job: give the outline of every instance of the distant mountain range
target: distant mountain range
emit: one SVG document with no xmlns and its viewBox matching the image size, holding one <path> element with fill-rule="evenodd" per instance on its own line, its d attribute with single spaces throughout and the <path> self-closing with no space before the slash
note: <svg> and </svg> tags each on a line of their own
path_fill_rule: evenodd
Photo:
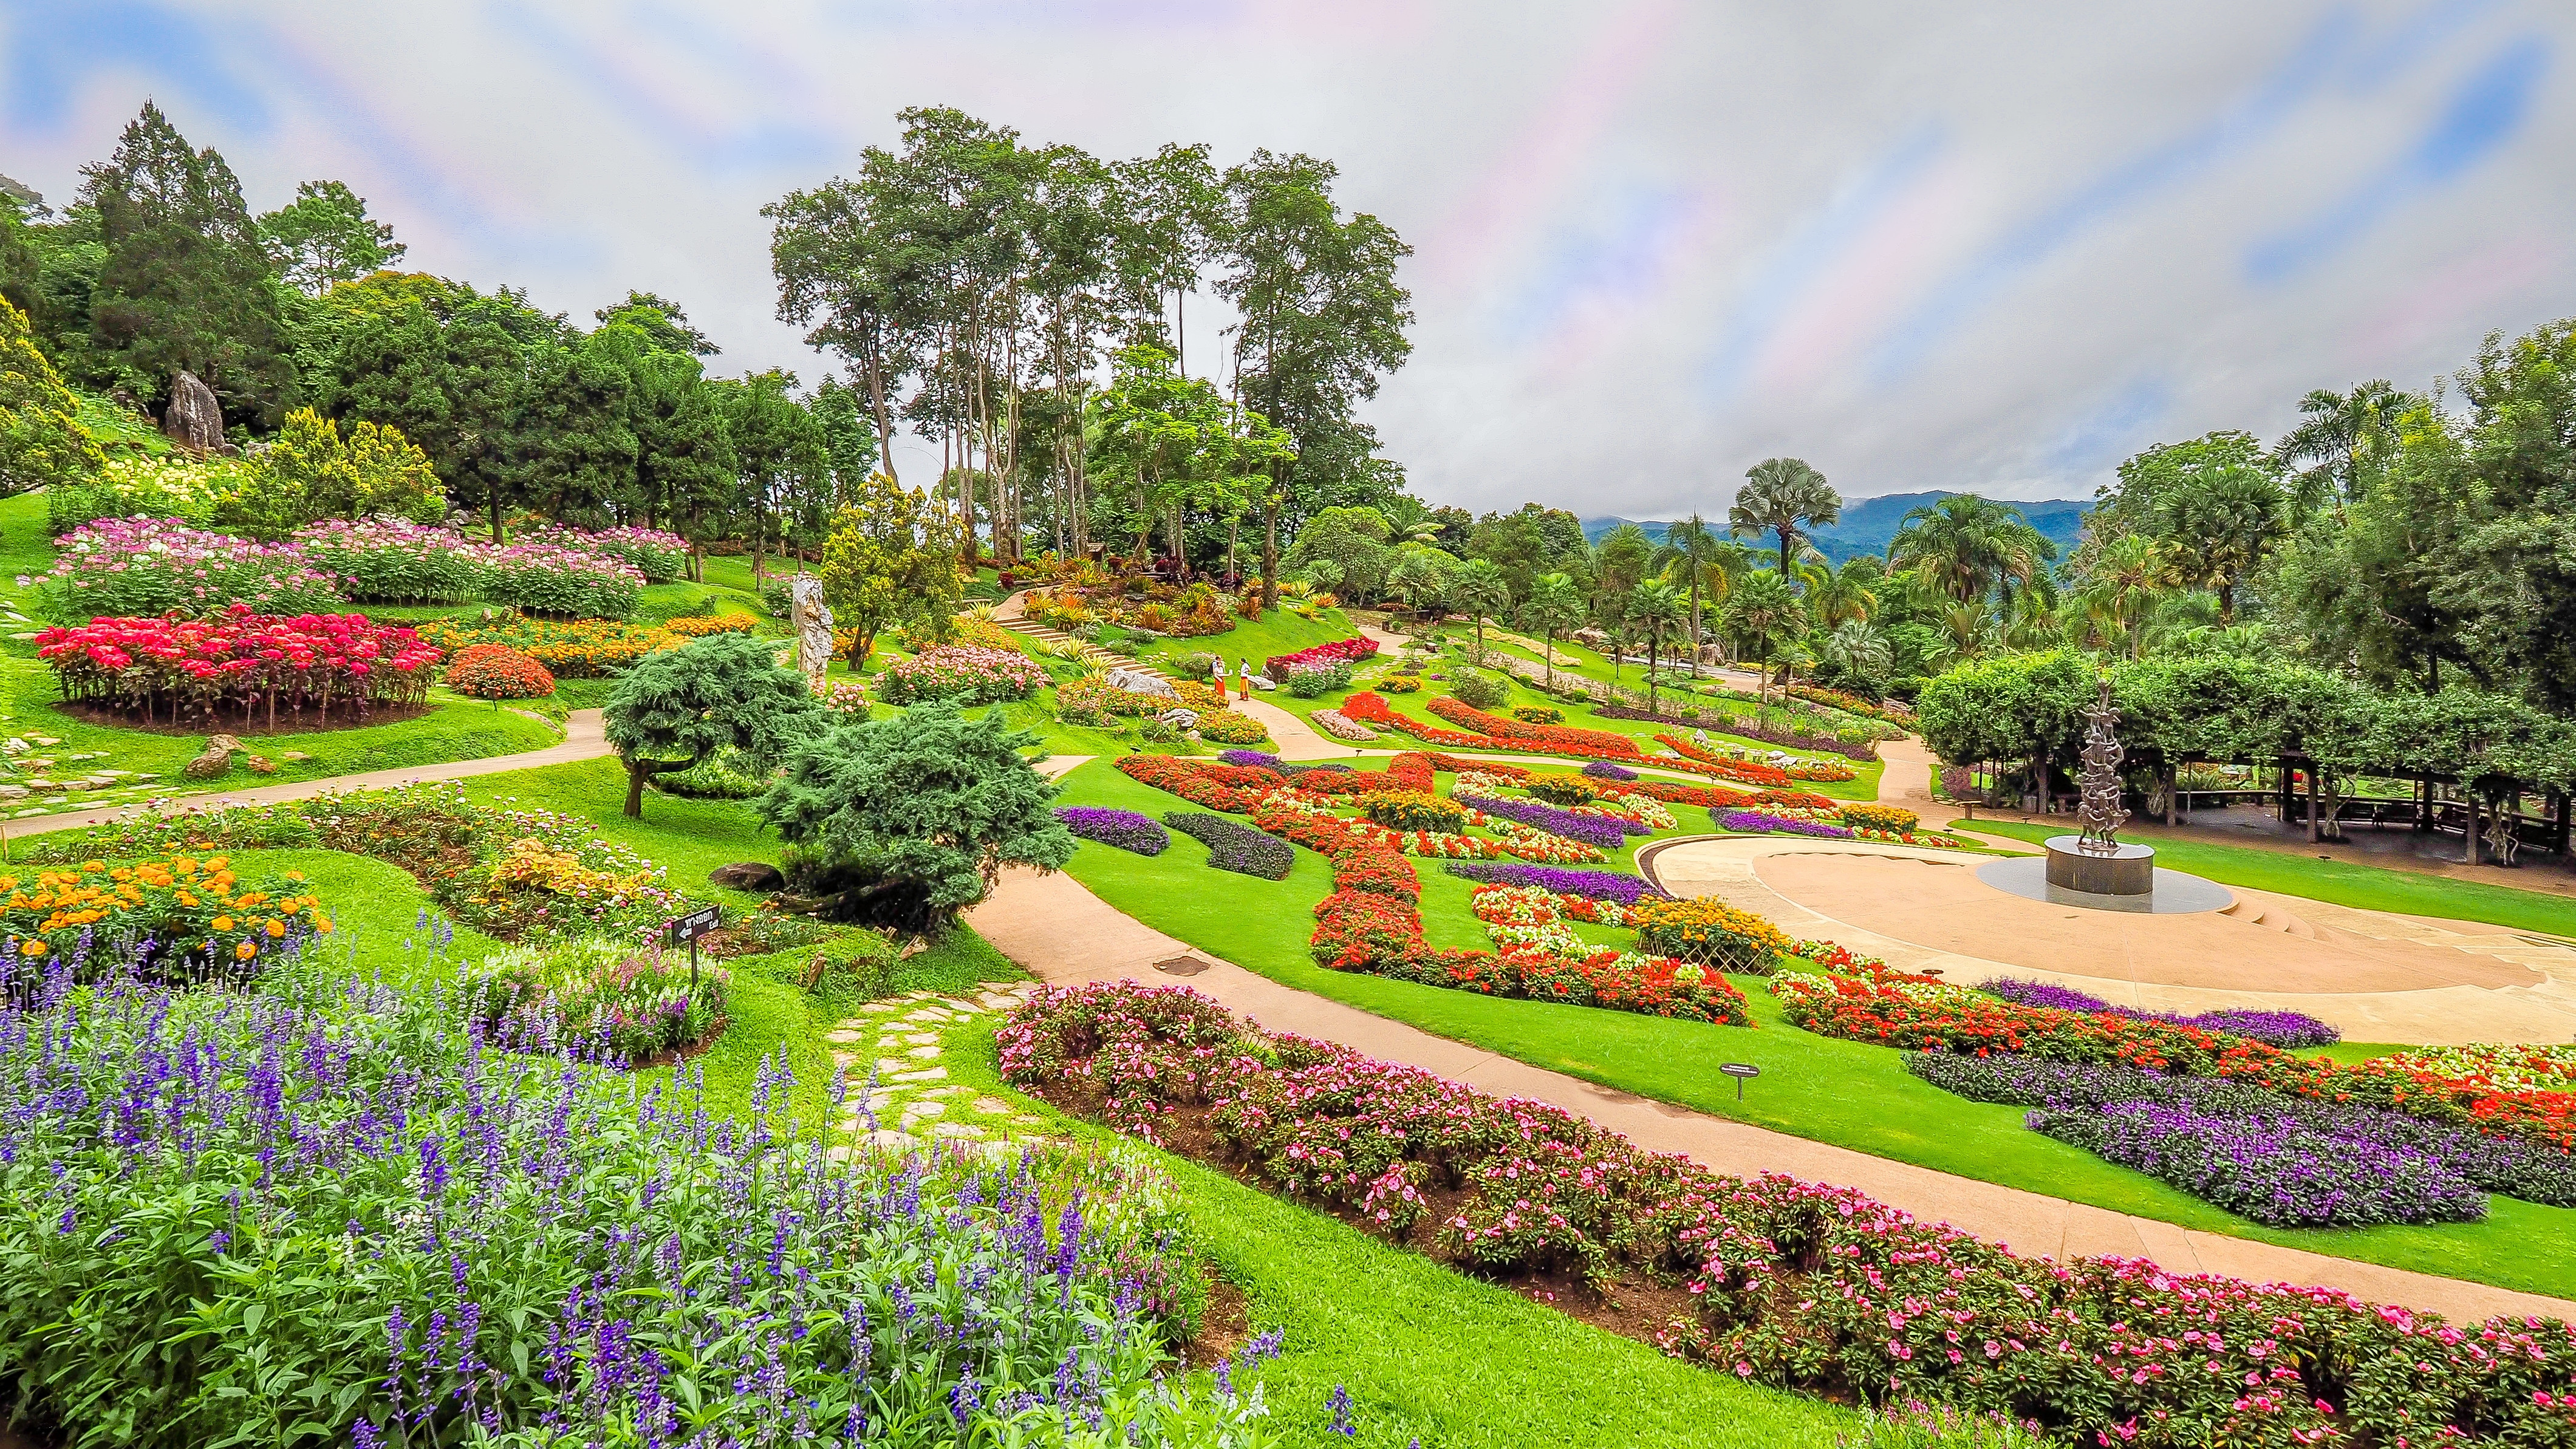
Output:
<svg viewBox="0 0 2576 1449">
<path fill-rule="evenodd" d="M 1814 546 L 1836 564 L 1863 553 L 1884 555 L 1909 511 L 1955 495 L 1949 492 L 1922 492 L 1849 500 L 1843 509 L 1838 525 L 1815 531 Z M 2030 501 L 2005 501 L 2059 547 L 2061 559 L 2080 542 L 2083 515 L 2091 508 L 2091 500 L 2054 499 Z M 1628 520 L 1615 517 L 1587 519 L 1583 525 L 1587 539 L 1595 543 Z M 1650 539 L 1659 543 L 1670 521 L 1635 521 Z M 1721 511 L 1708 520 L 1722 531 L 1725 517 Z M 1765 535 L 1770 547 L 1776 550 L 1776 536 Z"/>
</svg>

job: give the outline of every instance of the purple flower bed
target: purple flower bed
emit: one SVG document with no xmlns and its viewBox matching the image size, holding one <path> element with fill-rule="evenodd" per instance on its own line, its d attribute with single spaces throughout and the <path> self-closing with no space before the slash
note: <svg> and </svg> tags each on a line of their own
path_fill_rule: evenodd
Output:
<svg viewBox="0 0 2576 1449">
<path fill-rule="evenodd" d="M 1760 811 L 1712 809 L 1712 816 L 1719 829 L 1742 833 L 1787 833 L 1823 838 L 1854 839 L 1854 832 L 1848 827 L 1787 818 Z"/>
<path fill-rule="evenodd" d="M 2156 1021 L 2240 1035 L 2281 1048 L 2314 1047 L 2340 1042 L 2340 1030 L 2305 1013 L 2283 1010 L 2226 1009 L 2193 1015 L 2149 1012 L 2141 1009 L 2112 1005 L 2088 993 L 2053 983 L 2006 977 L 1984 981 L 1977 989 L 2018 1004 L 2091 1013 L 2107 1013 L 2135 1020 Z"/>
<path fill-rule="evenodd" d="M 1150 857 L 1159 855 L 1170 846 L 1170 835 L 1163 826 L 1142 813 L 1118 808 L 1077 806 L 1057 808 L 1055 812 L 1071 833 L 1078 837 Z"/>
<path fill-rule="evenodd" d="M 1596 760 L 1584 766 L 1581 773 L 1588 776 L 1621 781 L 1635 781 L 1641 777 L 1636 772 L 1605 760 Z"/>
<path fill-rule="evenodd" d="M 1663 895 L 1651 883 L 1638 876 L 1623 873 L 1493 861 L 1451 861 L 1446 866 L 1447 873 L 1473 882 L 1539 888 L 1563 895 L 1579 896 L 1632 906 L 1642 899 Z"/>
<path fill-rule="evenodd" d="M 1491 816 L 1513 820 L 1561 837 L 1607 850 L 1621 849 L 1629 833 L 1648 833 L 1640 823 L 1620 818 L 1582 814 L 1534 801 L 1472 795 L 1454 796 L 1462 803 Z"/>
<path fill-rule="evenodd" d="M 1287 841 L 1212 813 L 1176 811 L 1164 815 L 1164 824 L 1202 841 L 1209 849 L 1208 866 L 1272 880 L 1283 880 L 1294 866 L 1294 848 Z"/>
<path fill-rule="evenodd" d="M 2083 1117 L 2104 1118 L 2115 1109 L 2150 1106 L 2187 1111 L 2196 1118 L 2276 1123 L 2287 1119 L 2315 1136 L 2352 1145 L 2359 1154 L 2409 1153 L 2426 1158 L 2478 1189 L 2551 1206 L 2576 1206 L 2576 1158 L 2532 1140 L 2500 1137 L 2380 1109 L 2299 1098 L 2243 1081 L 2221 1078 L 2169 1077 L 2131 1067 L 2054 1061 L 2023 1055 L 1974 1056 L 1945 1053 L 1908 1053 L 1904 1059 L 1908 1072 L 1934 1086 L 1971 1100 L 2037 1107 L 2029 1125 L 2059 1139 L 2109 1156 L 2110 1126 L 2086 1127 Z M 2341 1220 L 2352 1224 L 2425 1218 L 2362 1216 Z M 2169 1183 L 2197 1192 L 2193 1183 L 2159 1171 Z M 2132 1140 L 2145 1129 L 2133 1124 L 2123 1129 Z"/>
<path fill-rule="evenodd" d="M 2181 1104 L 2127 1101 L 2094 1111 L 2034 1109 L 2027 1118 L 2032 1129 L 2163 1180 L 2205 1201 L 2269 1226 L 2314 1227 L 2476 1220 L 2486 1216 L 2485 1194 L 2439 1158 L 2421 1149 L 2315 1130 L 2292 1116 L 2209 1116 Z"/>
<path fill-rule="evenodd" d="M 1218 754 L 1219 761 L 1229 765 L 1256 767 L 1278 770 L 1282 768 L 1283 760 L 1274 754 L 1244 749 L 1227 749 Z"/>
</svg>

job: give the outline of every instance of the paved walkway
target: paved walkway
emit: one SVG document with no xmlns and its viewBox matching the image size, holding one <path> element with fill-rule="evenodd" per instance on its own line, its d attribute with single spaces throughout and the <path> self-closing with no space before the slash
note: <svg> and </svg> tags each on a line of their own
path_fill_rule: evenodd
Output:
<svg viewBox="0 0 2576 1449">
<path fill-rule="evenodd" d="M 595 709 L 571 711 L 565 720 L 566 739 L 546 749 L 508 755 L 407 767 L 229 791 L 171 798 L 148 805 L 130 805 L 65 813 L 14 823 L 7 832 L 12 838 L 101 824 L 148 809 L 166 814 L 214 809 L 236 804 L 261 804 L 310 798 L 320 795 L 422 782 L 460 779 L 591 759 L 613 753 L 604 738 L 604 711 Z"/>
<path fill-rule="evenodd" d="M 1497 1094 L 1555 1103 L 1654 1150 L 1684 1154 L 1720 1172 L 1746 1176 L 1768 1171 L 1855 1187 L 1922 1218 L 1945 1221 L 1977 1236 L 2047 1257 L 2114 1256 L 2149 1258 L 2173 1270 L 2340 1288 L 2366 1298 L 2473 1320 L 2501 1313 L 2576 1317 L 2576 1303 L 2197 1231 L 1905 1164 L 1643 1099 L 1436 1036 L 1269 980 L 1207 954 L 1117 911 L 1070 877 L 1013 870 L 967 920 L 995 947 L 1051 984 L 1124 979 L 1191 986 L 1271 1029 L 1336 1041 L 1384 1060 L 1409 1064 Z M 1158 962 L 1199 968 L 1187 976 L 1158 970 Z"/>
</svg>

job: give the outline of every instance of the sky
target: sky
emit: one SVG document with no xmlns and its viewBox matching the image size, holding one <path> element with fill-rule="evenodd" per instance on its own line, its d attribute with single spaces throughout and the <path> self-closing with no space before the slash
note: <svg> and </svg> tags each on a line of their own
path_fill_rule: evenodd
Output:
<svg viewBox="0 0 2576 1449">
<path fill-rule="evenodd" d="M 254 210 L 276 208 L 302 179 L 344 179 L 411 245 L 407 266 L 530 294 L 581 322 L 634 287 L 678 300 L 723 349 L 719 370 L 789 367 L 812 384 L 833 367 L 778 319 L 761 205 L 855 168 L 863 147 L 894 144 L 900 108 L 939 104 L 1108 157 L 1204 140 L 1222 165 L 1262 147 L 1334 160 L 1343 204 L 1382 217 L 1412 245 L 1413 356 L 1364 410 L 1425 500 L 1487 511 L 1535 500 L 1590 516 L 1721 512 L 1747 467 L 1775 455 L 1804 457 L 1850 497 L 1948 488 L 2006 498 L 2085 497 L 2139 448 L 2226 427 L 2284 433 L 2306 391 L 2383 377 L 2421 389 L 2465 363 L 2483 338 L 2576 314 L 2576 7 L 2565 0 L 1897 5 L 1878 0 L 1610 0 L 1553 6 L 1496 0 L 795 0 L 449 0 L 440 4 L 0 0 L 0 170 L 62 201 L 148 96 L 235 166 Z M 1223 309 L 1204 294 L 1189 307 L 1191 370 L 1219 365 Z M 897 462 L 934 461 L 936 448 L 907 440 Z"/>
</svg>

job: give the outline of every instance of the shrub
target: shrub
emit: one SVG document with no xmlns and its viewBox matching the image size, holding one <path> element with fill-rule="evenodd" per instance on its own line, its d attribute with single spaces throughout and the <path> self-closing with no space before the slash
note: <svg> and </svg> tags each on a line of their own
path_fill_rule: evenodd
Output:
<svg viewBox="0 0 2576 1449">
<path fill-rule="evenodd" d="M 516 543 L 483 552 L 484 597 L 492 603 L 514 607 L 528 613 L 572 619 L 624 620 L 634 611 L 645 582 L 644 574 L 620 561 L 590 552 L 539 543 Z"/>
<path fill-rule="evenodd" d="M 448 662 L 444 681 L 450 690 L 476 698 L 495 700 L 541 698 L 555 692 L 555 677 L 534 659 L 502 644 L 470 645 L 454 654 Z"/>
<path fill-rule="evenodd" d="M 1260 722 L 1245 715 L 1228 711 L 1210 711 L 1201 713 L 1196 730 L 1201 739 L 1213 743 L 1242 746 L 1266 744 L 1269 740 L 1266 729 Z"/>
<path fill-rule="evenodd" d="M 405 626 L 371 624 L 363 614 L 263 617 L 238 604 L 217 616 L 194 620 L 102 617 L 76 628 L 49 628 L 36 636 L 38 656 L 52 666 L 63 697 L 143 717 L 148 722 L 213 721 L 237 708 L 246 722 L 264 705 L 266 726 L 274 729 L 281 705 L 294 717 L 310 706 L 327 722 L 332 706 L 362 714 L 374 707 L 418 704 L 424 699 L 438 651 Z"/>
<path fill-rule="evenodd" d="M 1839 813 L 1843 823 L 1854 828 L 1878 831 L 1901 836 L 1913 834 L 1921 822 L 1916 812 L 1897 807 L 1877 804 L 1856 803 L 1841 805 Z"/>
<path fill-rule="evenodd" d="M 635 1067 L 706 1040 L 724 1016 L 729 973 L 711 966 L 694 971 L 683 955 L 666 956 L 658 946 L 639 950 L 630 944 L 584 940 L 547 947 L 517 947 L 500 952 L 466 974 L 466 993 L 484 1020 L 486 1039 L 511 1050 L 571 1053 L 585 1059 Z"/>
<path fill-rule="evenodd" d="M 1393 674 L 1380 679 L 1376 685 L 1379 690 L 1386 693 L 1411 693 L 1420 691 L 1424 685 L 1420 676 L 1409 674 Z"/>
<path fill-rule="evenodd" d="M 1466 807 L 1429 793 L 1399 790 L 1374 792 L 1362 798 L 1367 819 L 1395 830 L 1453 832 L 1464 830 L 1467 819 Z"/>
<path fill-rule="evenodd" d="M 333 610 L 347 603 L 335 577 L 305 566 L 298 551 L 289 546 L 257 544 L 226 534 L 204 532 L 168 519 L 99 519 L 57 540 L 57 557 L 43 584 L 48 606 L 58 617 L 83 621 L 97 616 L 203 615 L 239 605 L 264 614 L 295 614 Z"/>
<path fill-rule="evenodd" d="M 1286 675 L 1285 686 L 1290 694 L 1300 698 L 1314 698 L 1350 687 L 1354 678 L 1353 668 L 1347 661 L 1295 666 Z"/>
<path fill-rule="evenodd" d="M 1043 669 L 1018 651 L 942 645 L 891 665 L 882 676 L 881 690 L 889 703 L 907 705 L 927 700 L 943 700 L 967 706 L 1024 700 L 1048 681 Z"/>
<path fill-rule="evenodd" d="M 1463 669 L 1456 672 L 1449 682 L 1450 693 L 1460 702 L 1478 710 L 1500 707 L 1510 696 L 1510 686 L 1499 676 Z"/>
<path fill-rule="evenodd" d="M 1649 899 L 1637 906 L 1639 949 L 1731 972 L 1769 975 L 1776 957 L 1790 946 L 1789 940 L 1774 924 L 1759 915 L 1705 897 L 1688 899 Z"/>
<path fill-rule="evenodd" d="M 178 855 L 122 866 L 93 859 L 57 868 L 0 874 L 0 932 L 12 942 L 16 974 L 41 973 L 59 959 L 80 979 L 96 979 L 120 964 L 163 980 L 185 980 L 200 974 L 247 975 L 280 956 L 293 957 L 314 935 L 330 932 L 332 924 L 298 872 L 290 871 L 245 882 L 236 875 L 225 856 Z"/>
<path fill-rule="evenodd" d="M 357 519 L 379 514 L 431 524 L 445 517 L 448 501 L 429 456 L 392 427 L 352 420 L 344 438 L 339 424 L 306 407 L 288 412 L 277 438 L 229 471 L 215 510 L 216 521 L 227 529 L 265 540 L 283 539 L 310 522 L 324 518 Z"/>
<path fill-rule="evenodd" d="M 1294 849 L 1285 841 L 1214 814 L 1178 811 L 1166 813 L 1163 823 L 1199 840 L 1209 848 L 1208 866 L 1276 881 L 1285 879 L 1294 866 Z"/>
<path fill-rule="evenodd" d="M 96 476 L 75 476 L 49 485 L 45 493 L 49 536 L 57 538 L 97 519 L 153 517 L 174 519 L 199 529 L 212 526 L 216 496 L 227 484 L 227 475 L 241 465 L 235 460 L 194 461 L 176 454 L 157 457 L 122 455 L 110 458 Z"/>
<path fill-rule="evenodd" d="M 640 817 L 642 791 L 655 775 L 691 770 L 727 748 L 741 752 L 750 771 L 764 772 L 789 745 L 821 729 L 823 710 L 808 692 L 803 678 L 778 664 L 775 646 L 742 634 L 712 635 L 646 658 L 622 677 L 605 707 L 606 739 L 628 771 L 625 816 Z"/>
<path fill-rule="evenodd" d="M 1564 719 L 1563 711 L 1550 706 L 1523 705 L 1512 708 L 1511 715 L 1514 719 L 1526 723 L 1544 725 L 1560 725 Z"/>
<path fill-rule="evenodd" d="M 1104 807 L 1056 807 L 1055 815 L 1074 836 L 1149 857 L 1158 856 L 1169 847 L 1170 837 L 1164 827 L 1140 812 Z"/>
</svg>

